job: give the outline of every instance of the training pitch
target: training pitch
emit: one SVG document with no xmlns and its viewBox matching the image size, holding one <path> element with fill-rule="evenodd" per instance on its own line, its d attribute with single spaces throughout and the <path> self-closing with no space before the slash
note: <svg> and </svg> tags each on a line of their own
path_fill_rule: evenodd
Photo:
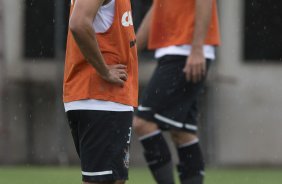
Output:
<svg viewBox="0 0 282 184">
<path fill-rule="evenodd" d="M 6 184 L 10 183 L 15 184 L 81 184 L 80 178 L 81 178 L 78 167 L 33 167 L 0 167 L 0 184 Z M 264 168 L 256 169 L 219 169 L 207 169 L 206 174 L 205 184 L 282 184 L 282 169 L 262 169 Z M 126 184 L 154 184 L 153 180 L 148 170 L 144 168 L 130 168 L 129 180 Z M 176 184 L 179 184 L 178 180 Z M 176 179 L 176 173 L 175 176 Z"/>
</svg>

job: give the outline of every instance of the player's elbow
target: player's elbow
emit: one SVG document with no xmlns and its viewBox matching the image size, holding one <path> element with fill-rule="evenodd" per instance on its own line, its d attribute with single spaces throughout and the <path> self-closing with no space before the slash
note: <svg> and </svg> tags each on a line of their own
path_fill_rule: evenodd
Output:
<svg viewBox="0 0 282 184">
<path fill-rule="evenodd" d="M 83 25 L 83 21 L 79 20 L 79 18 L 75 17 L 71 17 L 69 23 L 69 27 L 70 31 L 74 34 L 78 34 L 79 33 L 82 31 L 83 27 L 86 27 Z"/>
</svg>

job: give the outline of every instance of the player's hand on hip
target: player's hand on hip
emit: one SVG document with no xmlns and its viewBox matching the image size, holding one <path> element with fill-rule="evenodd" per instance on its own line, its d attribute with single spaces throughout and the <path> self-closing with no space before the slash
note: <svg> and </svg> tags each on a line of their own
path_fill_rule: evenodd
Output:
<svg viewBox="0 0 282 184">
<path fill-rule="evenodd" d="M 103 79 L 111 83 L 113 83 L 117 84 L 121 86 L 124 86 L 125 81 L 127 80 L 128 76 L 127 71 L 126 73 L 127 66 L 121 64 L 118 64 L 114 65 L 108 65 L 108 72 L 106 76 L 102 76 Z"/>
<path fill-rule="evenodd" d="M 185 76 L 187 81 L 191 81 L 194 83 L 196 83 L 202 80 L 204 77 L 206 73 L 206 63 L 205 58 L 202 51 L 193 51 L 195 52 L 191 52 L 190 56 L 188 57 L 184 68 L 183 69 L 184 74 L 185 72 Z"/>
</svg>

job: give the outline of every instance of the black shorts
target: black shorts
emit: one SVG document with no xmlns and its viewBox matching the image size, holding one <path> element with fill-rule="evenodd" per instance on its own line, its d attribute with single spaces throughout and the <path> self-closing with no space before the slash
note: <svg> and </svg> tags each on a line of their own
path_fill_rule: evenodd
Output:
<svg viewBox="0 0 282 184">
<path fill-rule="evenodd" d="M 81 161 L 82 179 L 85 182 L 99 182 L 121 180 L 128 180 L 129 155 L 129 147 L 131 134 L 132 118 L 133 112 L 118 112 L 106 111 L 84 110 L 73 110 L 66 113 L 76 149 Z"/>
<path fill-rule="evenodd" d="M 187 82 L 184 75 L 183 69 L 185 65 L 187 57 L 185 56 L 179 56 L 170 55 L 162 57 L 158 60 L 158 64 L 156 68 L 150 81 L 144 91 L 141 99 L 140 104 L 136 112 L 137 116 L 146 120 L 151 121 L 157 123 L 160 128 L 164 130 L 172 129 L 180 129 L 192 133 L 196 133 L 197 129 L 197 119 L 198 114 L 197 103 L 197 98 L 204 86 L 204 79 L 197 83 Z M 207 69 L 210 64 L 210 60 L 207 60 Z"/>
</svg>

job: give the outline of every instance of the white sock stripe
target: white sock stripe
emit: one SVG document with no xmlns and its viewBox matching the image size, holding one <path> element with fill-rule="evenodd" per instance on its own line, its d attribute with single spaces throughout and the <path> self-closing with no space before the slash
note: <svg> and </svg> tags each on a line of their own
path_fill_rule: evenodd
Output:
<svg viewBox="0 0 282 184">
<path fill-rule="evenodd" d="M 96 172 L 86 172 L 82 171 L 82 175 L 87 176 L 95 176 L 106 175 L 113 174 L 113 172 L 111 169 L 110 171 L 106 171 Z"/>
<path fill-rule="evenodd" d="M 190 146 L 199 142 L 199 139 L 197 138 L 189 142 L 183 144 L 179 146 L 178 147 L 178 148 L 182 148 Z"/>
<path fill-rule="evenodd" d="M 162 131 L 158 130 L 156 131 L 155 131 L 149 134 L 147 134 L 138 138 L 140 139 L 138 140 L 142 141 L 143 140 L 151 137 L 161 133 L 161 132 Z"/>
</svg>

